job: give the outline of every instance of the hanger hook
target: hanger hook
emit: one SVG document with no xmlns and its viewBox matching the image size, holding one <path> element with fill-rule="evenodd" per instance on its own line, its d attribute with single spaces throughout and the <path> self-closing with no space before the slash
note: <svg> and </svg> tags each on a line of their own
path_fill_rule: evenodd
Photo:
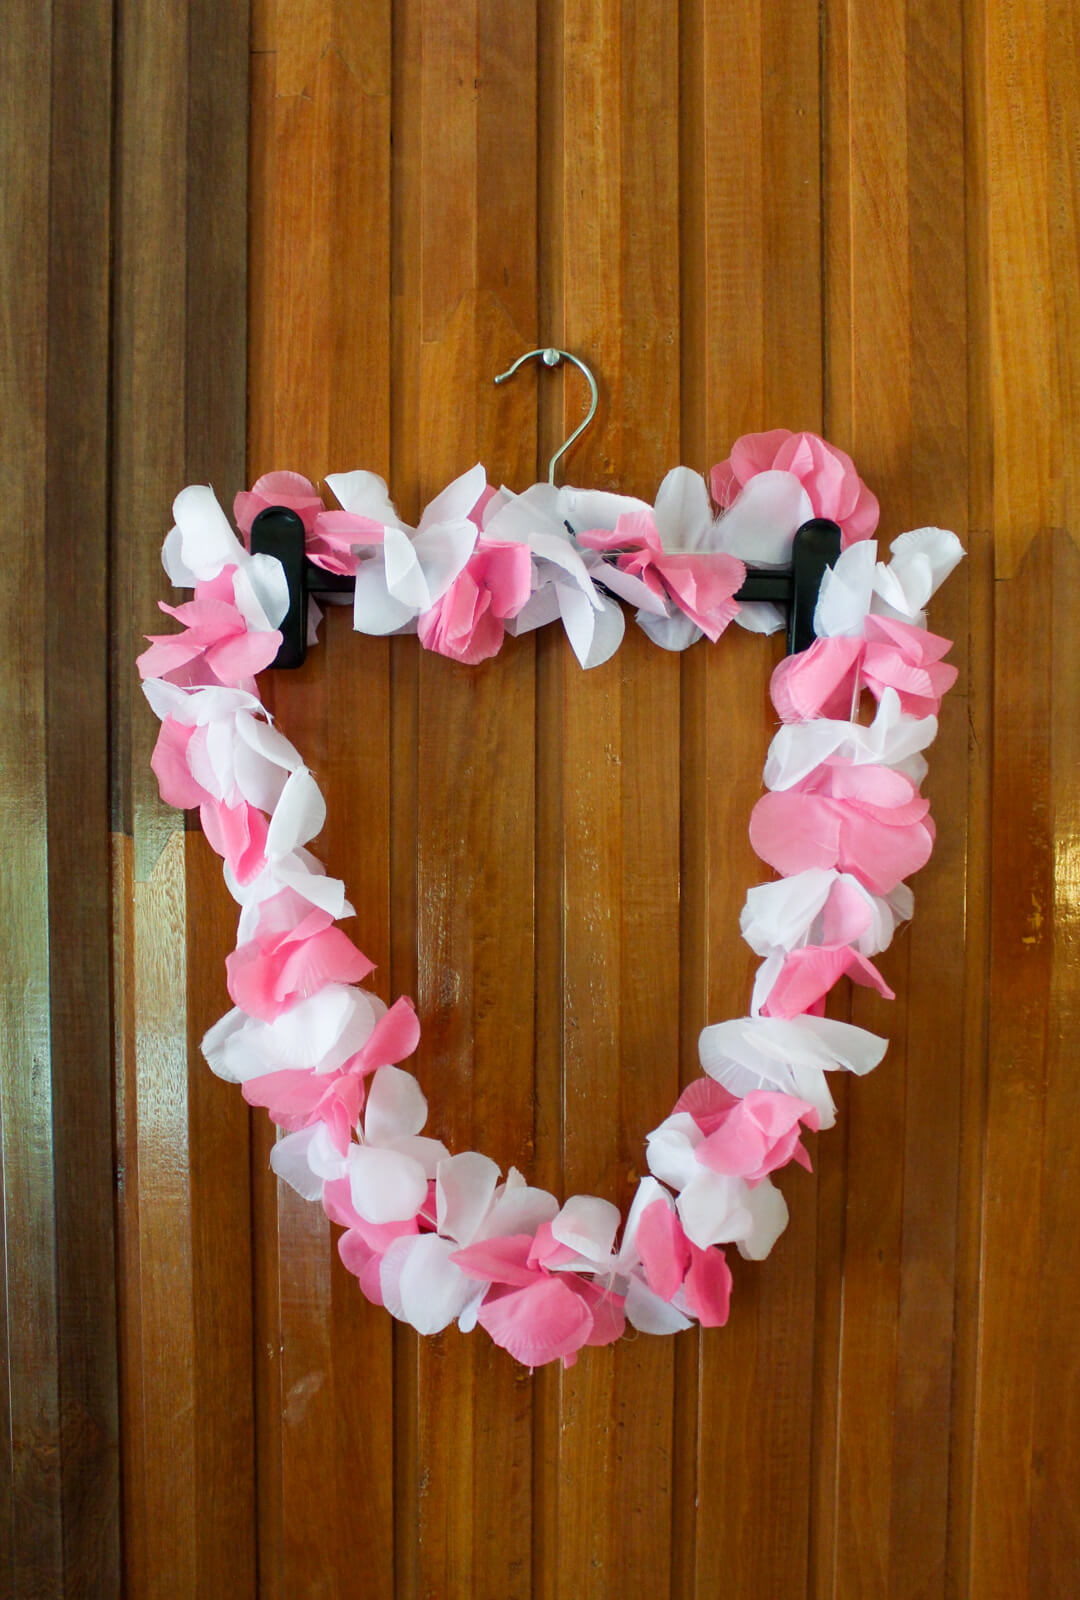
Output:
<svg viewBox="0 0 1080 1600">
<path fill-rule="evenodd" d="M 495 377 L 494 382 L 500 384 L 512 377 L 524 362 L 539 356 L 547 367 L 554 368 L 564 359 L 573 363 L 585 376 L 590 388 L 591 402 L 588 414 L 549 460 L 548 482 L 554 486 L 556 465 L 560 459 L 590 424 L 595 416 L 598 404 L 598 388 L 595 378 L 584 362 L 570 352 L 552 347 L 531 350 L 522 355 L 504 372 Z"/>
</svg>

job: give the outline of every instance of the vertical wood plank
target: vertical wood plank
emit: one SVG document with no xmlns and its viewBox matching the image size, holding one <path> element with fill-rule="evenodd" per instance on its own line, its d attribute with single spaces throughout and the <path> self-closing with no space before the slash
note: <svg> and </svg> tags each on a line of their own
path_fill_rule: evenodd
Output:
<svg viewBox="0 0 1080 1600">
<path fill-rule="evenodd" d="M 891 1507 L 890 1591 L 905 1596 L 944 1594 L 948 1540 L 948 1470 L 954 1386 L 953 1342 L 957 1305 L 957 1211 L 962 1129 L 969 1113 L 963 1064 L 970 1044 L 982 1045 L 980 1027 L 969 1040 L 968 988 L 979 991 L 983 973 L 969 967 L 965 939 L 974 953 L 986 940 L 971 877 L 986 867 L 978 841 L 971 849 L 968 824 L 969 774 L 979 762 L 970 715 L 973 696 L 986 693 L 980 669 L 989 598 L 984 569 L 967 562 L 932 603 L 930 626 L 954 639 L 962 679 L 944 704 L 925 786 L 940 827 L 934 857 L 915 882 L 916 912 L 903 940 L 911 954 L 897 991 L 907 1036 L 900 1296 L 896 1314 L 898 1348 Z M 966 220 L 964 204 L 963 7 L 927 6 L 912 0 L 907 9 L 907 75 L 911 384 L 911 524 L 949 526 L 968 547 L 967 306 Z"/>
<path fill-rule="evenodd" d="M 49 345 L 46 504 L 45 720 L 48 760 L 48 826 L 50 1062 L 55 1169 L 61 1489 L 65 1588 L 117 1594 L 120 1586 L 119 1467 L 110 1021 L 108 686 L 108 490 L 110 194 L 111 187 L 113 7 L 100 3 L 54 9 L 53 25 L 48 341 Z"/>
<path fill-rule="evenodd" d="M 585 675 L 567 660 L 561 679 L 563 1085 L 563 1194 L 597 1193 L 627 1207 L 643 1167 L 643 1135 L 667 1113 L 676 1096 L 678 1071 L 679 662 L 658 652 L 630 620 L 617 658 Z M 569 0 L 554 19 L 561 27 L 561 126 L 558 136 L 558 213 L 550 218 L 564 341 L 598 373 L 602 398 L 596 421 L 566 464 L 571 481 L 654 497 L 663 473 L 678 461 L 679 304 L 678 195 L 678 35 L 663 7 L 583 6 Z M 639 1338 L 594 1351 L 558 1379 L 558 1411 L 547 1424 L 548 1447 L 558 1464 L 557 1510 L 546 1593 L 670 1592 L 674 1356 L 669 1342 Z M 568 390 L 563 409 L 565 433 L 581 415 L 580 394 Z"/>
<path fill-rule="evenodd" d="M 395 416 L 394 457 L 419 492 L 413 514 L 453 477 L 481 459 L 492 483 L 522 487 L 534 478 L 536 409 L 529 372 L 504 391 L 494 388 L 493 377 L 536 342 L 535 187 L 536 153 L 536 25 L 531 5 L 504 11 L 484 1 L 399 7 L 402 48 L 417 53 L 402 75 L 402 120 L 411 127 L 396 173 L 395 201 L 410 248 L 399 257 L 397 336 L 404 360 L 402 411 Z M 417 998 L 424 1030 L 417 1066 L 432 1107 L 431 1129 L 455 1151 L 473 1148 L 529 1172 L 532 1165 L 534 645 L 507 640 L 497 660 L 471 668 L 422 652 L 415 663 L 415 845 Z M 528 1377 L 479 1332 L 464 1339 L 453 1329 L 418 1344 L 410 1386 L 418 1411 L 408 1458 L 416 1463 L 415 1593 L 528 1595 L 531 1578 L 532 1389 Z"/>
<path fill-rule="evenodd" d="M 250 478 L 277 467 L 294 468 L 316 479 L 360 465 L 386 474 L 389 451 L 390 6 L 385 4 L 278 6 L 267 0 L 255 7 L 253 75 Z M 392 1460 L 392 1338 L 386 1315 L 367 1304 L 336 1256 L 335 1229 L 267 1170 L 272 1134 L 261 1118 L 254 1130 L 260 1593 L 337 1596 L 353 1593 L 360 1561 L 372 1596 L 395 1594 L 393 1473 L 369 1465 Z M 304 753 L 330 802 L 328 824 L 314 847 L 333 874 L 344 877 L 359 914 L 353 936 L 379 966 L 372 987 L 389 1001 L 389 818 L 390 678 L 387 642 L 354 637 L 348 611 L 332 609 L 321 625 L 319 646 L 301 673 L 276 675 L 270 687 L 276 716 Z M 354 1516 L 361 1484 L 368 1530 L 362 1551 L 339 1535 Z"/>
<path fill-rule="evenodd" d="M 1075 652 L 1053 623 L 1075 600 L 1076 372 L 1066 339 L 1075 328 L 1076 286 L 1057 282 L 1064 257 L 1076 248 L 1076 202 L 1067 105 L 1076 94 L 1075 29 L 1052 6 L 991 4 L 975 13 L 985 54 L 983 145 L 990 312 L 981 347 L 994 449 L 993 508 L 995 555 L 993 854 L 998 865 L 991 911 L 990 1030 L 982 1204 L 982 1272 L 975 1402 L 970 1551 L 971 1592 L 988 1596 L 1074 1581 L 1079 1561 L 1076 1523 L 1045 1479 L 1055 1468 L 1075 1480 L 1075 1454 L 1069 1442 L 1068 1364 L 1051 1379 L 1041 1364 L 1059 1354 L 1059 1325 L 1075 1316 L 1075 1287 L 1067 1270 L 1072 1241 L 1062 1231 L 1062 1206 L 1076 1191 L 1064 1168 L 1056 1119 L 1071 1112 L 1070 1094 L 1058 1068 L 1060 1040 L 1075 1012 L 1071 840 L 1075 764 L 1069 718 L 1059 697 Z"/>
<path fill-rule="evenodd" d="M 120 1187 L 121 1334 L 126 1587 L 132 1594 L 161 1594 L 228 1583 L 240 1593 L 255 1591 L 250 1325 L 250 1218 L 245 1120 L 224 1085 L 209 1082 L 194 1046 L 219 1002 L 230 912 L 196 842 L 190 894 L 183 820 L 160 805 L 148 764 L 155 731 L 131 666 L 142 632 L 154 630 L 162 587 L 159 553 L 173 495 L 190 478 L 210 480 L 224 497 L 241 470 L 244 446 L 247 32 L 247 0 L 169 15 L 154 7 L 125 8 L 117 41 L 116 171 L 111 602 L 116 655 L 113 674 L 114 926 L 123 931 L 114 986 L 117 1146 Z"/>
<path fill-rule="evenodd" d="M 827 372 L 826 435 L 853 453 L 884 507 L 878 540 L 891 538 L 910 525 L 912 427 L 911 266 L 908 193 L 907 20 L 904 0 L 882 0 L 870 13 L 837 6 L 826 11 L 828 167 L 842 169 L 836 194 L 830 195 L 826 238 Z M 902 942 L 889 955 L 889 970 L 899 997 L 893 1005 L 855 995 L 851 1019 L 890 1038 L 889 1052 L 879 1072 L 849 1088 L 846 1098 L 847 1142 L 842 1328 L 834 1406 L 838 1426 L 832 1549 L 823 1541 L 817 1555 L 831 1564 L 831 1577 L 818 1576 L 819 1588 L 887 1593 L 890 1568 L 890 1510 L 898 1353 L 896 1309 L 900 1295 L 903 1222 L 903 1157 L 906 1121 L 907 1003 L 911 946 Z"/>
<path fill-rule="evenodd" d="M 57 1280 L 50 1053 L 47 750 L 45 720 L 46 594 L 42 555 L 46 540 L 49 236 L 49 108 L 51 7 L 41 7 L 13 17 L 0 69 L 5 113 L 0 131 L 10 219 L 0 242 L 0 277 L 6 310 L 0 329 L 0 394 L 8 438 L 0 470 L 11 521 L 4 547 L 10 574 L 2 602 L 4 623 L 2 756 L 4 837 L 12 843 L 0 866 L 4 990 L 0 1023 L 4 1072 L 0 1158 L 3 1179 L 4 1445 L 0 1460 L 0 1569 L 5 1587 L 58 1590 L 63 1580 Z"/>
<path fill-rule="evenodd" d="M 725 456 L 738 434 L 772 426 L 821 428 L 821 278 L 819 57 L 817 20 L 800 8 L 743 6 L 734 24 L 719 6 L 685 7 L 686 56 L 695 91 L 684 110 L 683 177 L 689 194 L 683 245 L 688 258 L 683 291 L 689 330 L 684 359 L 685 452 L 704 468 Z M 736 1282 L 731 1322 L 723 1331 L 702 1333 L 696 1375 L 697 1457 L 691 1487 L 709 1518 L 682 1513 L 683 1592 L 709 1594 L 727 1582 L 739 1593 L 779 1596 L 797 1592 L 806 1572 L 810 1472 L 816 1206 L 814 1186 L 800 1173 L 786 1183 L 792 1217 L 787 1232 L 765 1265 L 742 1264 L 731 1250 Z M 746 834 L 774 717 L 766 693 L 779 644 L 731 628 L 714 652 L 702 647 L 683 657 L 684 905 L 682 950 L 684 1075 L 698 1075 L 697 1036 L 704 1023 L 747 1013 L 755 961 L 738 936 L 738 915 L 748 887 L 763 876 Z"/>
</svg>

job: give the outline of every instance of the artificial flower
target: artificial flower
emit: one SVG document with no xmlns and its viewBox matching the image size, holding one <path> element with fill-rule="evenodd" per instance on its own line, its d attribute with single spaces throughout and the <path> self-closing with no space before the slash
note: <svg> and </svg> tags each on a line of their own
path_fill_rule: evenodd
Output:
<svg viewBox="0 0 1080 1600">
<path fill-rule="evenodd" d="M 830 520 L 840 525 L 844 546 L 871 536 L 877 527 L 879 512 L 878 500 L 860 478 L 849 455 L 813 433 L 778 429 L 743 436 L 734 443 L 729 457 L 710 472 L 710 486 L 717 505 L 726 509 L 758 474 L 783 471 L 796 479 L 806 494 L 814 517 Z"/>
</svg>

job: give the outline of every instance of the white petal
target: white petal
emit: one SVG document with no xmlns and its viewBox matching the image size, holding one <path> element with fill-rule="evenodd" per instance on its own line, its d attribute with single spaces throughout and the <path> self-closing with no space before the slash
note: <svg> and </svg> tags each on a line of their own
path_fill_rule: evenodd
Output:
<svg viewBox="0 0 1080 1600">
<path fill-rule="evenodd" d="M 261 552 L 244 558 L 234 577 L 233 586 L 237 606 L 251 631 L 265 631 L 278 628 L 288 611 L 290 599 L 288 584 L 282 563 L 274 556 Z"/>
<path fill-rule="evenodd" d="M 664 550 L 671 552 L 701 550 L 713 520 L 706 484 L 700 474 L 684 466 L 678 466 L 668 472 L 660 485 L 654 508 L 654 519 Z"/>
<path fill-rule="evenodd" d="M 575 489 L 565 485 L 561 494 L 567 516 L 577 531 L 613 530 L 621 514 L 652 510 L 647 502 L 634 497 L 620 495 L 604 491 Z"/>
<path fill-rule="evenodd" d="M 743 1203 L 750 1212 L 752 1224 L 749 1234 L 737 1240 L 738 1252 L 747 1260 L 762 1260 L 768 1255 L 779 1236 L 787 1226 L 789 1211 L 783 1195 L 767 1177 L 755 1185 L 749 1187 Z"/>
<path fill-rule="evenodd" d="M 246 552 L 234 533 L 211 488 L 203 485 L 191 485 L 180 491 L 173 503 L 173 515 L 180 532 L 180 548 L 183 566 L 202 581 L 218 576 L 225 565 L 241 565 L 246 558 Z"/>
<path fill-rule="evenodd" d="M 324 1179 L 313 1172 L 309 1163 L 309 1151 L 317 1131 L 317 1125 L 280 1137 L 271 1150 L 270 1164 L 275 1173 L 305 1199 L 311 1201 L 320 1200 L 323 1192 Z"/>
<path fill-rule="evenodd" d="M 675 1113 L 647 1135 L 646 1152 L 648 1165 L 652 1173 L 663 1182 L 678 1190 L 701 1169 L 694 1156 L 694 1152 L 703 1137 L 692 1117 L 686 1113 Z"/>
<path fill-rule="evenodd" d="M 811 868 L 787 878 L 753 887 L 748 891 L 740 917 L 740 928 L 743 938 L 755 953 L 764 957 L 777 948 L 791 950 L 799 943 L 823 908 L 834 883 L 840 875 L 833 869 Z"/>
<path fill-rule="evenodd" d="M 434 1179 L 440 1163 L 449 1158 L 450 1152 L 441 1140 L 418 1135 L 412 1135 L 391 1140 L 387 1146 L 410 1157 L 422 1167 L 428 1179 Z"/>
<path fill-rule="evenodd" d="M 677 652 L 685 650 L 703 636 L 702 630 L 680 611 L 674 608 L 671 615 L 658 616 L 643 610 L 637 611 L 636 620 L 643 631 L 660 647 L 670 651 Z"/>
<path fill-rule="evenodd" d="M 187 714 L 189 695 L 180 687 L 159 679 L 148 679 L 142 681 L 141 687 L 145 697 L 160 721 L 170 714 L 186 725 L 190 725 Z"/>
<path fill-rule="evenodd" d="M 782 470 L 770 470 L 754 475 L 719 521 L 717 548 L 756 566 L 785 566 L 790 564 L 793 538 L 799 527 L 813 518 L 813 507 L 801 482 L 795 474 Z"/>
<path fill-rule="evenodd" d="M 182 533 L 179 527 L 174 526 L 167 535 L 162 548 L 162 565 L 173 586 L 180 588 L 194 588 L 198 580 L 197 575 L 191 571 L 183 561 L 182 550 Z"/>
<path fill-rule="evenodd" d="M 559 590 L 561 586 L 552 575 L 553 569 L 545 562 L 537 586 L 520 612 L 506 623 L 507 632 L 516 637 L 552 623 L 560 617 Z"/>
<path fill-rule="evenodd" d="M 212 1071 L 218 1076 L 229 1081 L 237 1081 L 228 1066 L 226 1052 L 229 1040 L 244 1026 L 248 1019 L 239 1008 L 233 1007 L 206 1032 L 201 1043 L 202 1054 Z"/>
<path fill-rule="evenodd" d="M 862 636 L 869 608 L 875 571 L 877 548 L 874 540 L 863 540 L 853 544 L 843 551 L 834 566 L 826 569 L 823 575 L 814 616 L 814 631 L 819 636 Z"/>
<path fill-rule="evenodd" d="M 397 512 L 390 498 L 385 481 L 374 472 L 355 470 L 351 472 L 328 474 L 325 480 L 327 485 L 345 511 L 364 517 L 387 526 L 401 526 Z"/>
<path fill-rule="evenodd" d="M 520 1175 L 512 1169 L 505 1186 L 497 1193 L 493 1206 L 475 1236 L 477 1240 L 516 1234 L 534 1234 L 543 1223 L 553 1221 L 559 1210 L 559 1203 L 555 1196 L 541 1189 L 525 1185 Z"/>
<path fill-rule="evenodd" d="M 274 859 L 288 855 L 317 835 L 326 822 L 326 804 L 314 778 L 307 767 L 300 767 L 291 773 L 283 788 L 269 825 L 266 846 L 267 858 Z"/>
<path fill-rule="evenodd" d="M 275 1067 L 312 1068 L 325 1072 L 336 1070 L 367 1041 L 377 1018 L 368 996 L 361 990 L 343 984 L 327 984 L 323 989 L 299 1002 L 272 1022 L 254 1024 L 250 1031 L 251 1044 Z"/>
<path fill-rule="evenodd" d="M 427 505 L 420 520 L 418 531 L 424 531 L 438 524 L 460 521 L 467 518 L 486 488 L 486 473 L 482 464 L 477 464 L 454 480 Z"/>
<path fill-rule="evenodd" d="M 353 1206 L 364 1220 L 376 1224 L 408 1220 L 417 1214 L 427 1195 L 427 1180 L 423 1166 L 405 1154 L 371 1145 L 351 1145 L 348 1155 L 350 1193 Z"/>
<path fill-rule="evenodd" d="M 353 630 L 375 636 L 383 636 L 395 633 L 413 618 L 417 608 L 389 594 L 383 551 L 377 554 L 359 564 L 355 580 L 353 611 Z M 406 534 L 398 536 L 409 543 Z"/>
<path fill-rule="evenodd" d="M 624 636 L 625 620 L 621 607 L 613 601 L 600 597 L 600 609 L 595 611 L 589 598 L 575 587 L 565 583 L 557 585 L 558 605 L 569 641 L 582 667 L 588 669 L 602 664 L 613 656 Z"/>
<path fill-rule="evenodd" d="M 744 1180 L 699 1167 L 696 1174 L 680 1193 L 676 1203 L 680 1220 L 687 1237 L 700 1248 L 736 1241 L 746 1237 L 752 1229 L 753 1218 L 747 1203 L 750 1190 Z"/>
<path fill-rule="evenodd" d="M 476 1282 L 448 1258 L 459 1247 L 452 1241 L 428 1234 L 407 1236 L 393 1242 L 383 1256 L 379 1269 L 381 1290 L 386 1308 L 398 1319 L 408 1323 L 424 1336 L 440 1332 L 459 1316 L 475 1294 Z"/>
<path fill-rule="evenodd" d="M 621 599 L 647 613 L 660 617 L 668 617 L 668 608 L 664 599 L 652 591 L 643 581 L 632 574 L 620 571 L 614 562 L 606 562 L 598 552 L 588 552 L 584 558 L 591 579 Z"/>
<path fill-rule="evenodd" d="M 606 1200 L 589 1195 L 575 1195 L 568 1199 L 551 1225 L 552 1236 L 568 1248 L 591 1261 L 604 1262 L 611 1256 L 621 1217 L 618 1207 Z"/>
<path fill-rule="evenodd" d="M 631 1277 L 627 1290 L 624 1309 L 628 1321 L 639 1331 L 646 1334 L 665 1335 L 685 1330 L 693 1325 L 676 1307 L 655 1294 L 638 1277 Z"/>
<path fill-rule="evenodd" d="M 448 523 L 426 529 L 418 533 L 412 543 L 412 550 L 422 576 L 424 598 L 418 608 L 423 610 L 436 603 L 446 592 L 465 567 L 474 549 L 478 533 L 472 521 L 464 520 L 458 523 Z M 393 594 L 398 592 L 389 580 L 390 568 L 389 551 L 387 557 L 388 584 Z"/>
<path fill-rule="evenodd" d="M 734 621 L 748 631 L 768 636 L 777 632 L 786 626 L 786 615 L 780 607 L 770 602 L 752 602 L 740 601 Z"/>
<path fill-rule="evenodd" d="M 628 1269 L 639 1260 L 636 1248 L 636 1236 L 642 1215 L 647 1208 L 660 1199 L 670 1210 L 674 1208 L 674 1202 L 668 1190 L 650 1176 L 645 1176 L 640 1179 L 624 1226 L 619 1255 L 620 1264 Z"/>
<path fill-rule="evenodd" d="M 313 904 L 328 912 L 337 920 L 354 913 L 345 895 L 343 881 L 329 876 L 311 854 L 303 849 L 299 849 L 273 862 L 273 874 L 279 886 L 291 888 Z"/>
<path fill-rule="evenodd" d="M 471 1242 L 492 1204 L 500 1173 L 497 1163 L 477 1152 L 463 1152 L 440 1163 L 436 1176 L 437 1232 L 458 1241 L 463 1247 Z"/>
<path fill-rule="evenodd" d="M 420 1133 L 427 1119 L 427 1102 L 415 1077 L 401 1068 L 387 1065 L 379 1068 L 372 1078 L 364 1116 L 364 1135 L 367 1142 L 380 1144 Z"/>
</svg>

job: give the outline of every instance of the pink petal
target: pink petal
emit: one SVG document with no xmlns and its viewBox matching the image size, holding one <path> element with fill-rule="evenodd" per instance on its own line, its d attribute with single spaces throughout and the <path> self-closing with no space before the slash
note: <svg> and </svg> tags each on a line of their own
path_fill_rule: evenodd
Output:
<svg viewBox="0 0 1080 1600">
<path fill-rule="evenodd" d="M 350 1230 L 342 1234 L 338 1241 L 339 1256 L 347 1270 L 358 1278 L 362 1292 L 371 1303 L 381 1306 L 383 1302 L 379 1271 L 381 1260 L 380 1253 L 372 1249 L 357 1232 Z"/>
<path fill-rule="evenodd" d="M 864 651 L 864 640 L 842 636 L 817 639 L 807 650 L 783 659 L 774 670 L 770 683 L 770 693 L 774 707 L 783 722 L 788 723 L 827 717 L 846 720 L 850 715 L 856 672 Z"/>
<path fill-rule="evenodd" d="M 264 815 L 244 801 L 233 808 L 215 800 L 205 800 L 200 807 L 200 819 L 204 833 L 215 852 L 225 860 L 241 886 L 251 883 L 265 867 L 265 850 L 268 824 Z"/>
<path fill-rule="evenodd" d="M 691 1264 L 685 1282 L 686 1305 L 692 1315 L 705 1327 L 723 1326 L 728 1321 L 732 1283 L 732 1276 L 722 1249 L 715 1247 L 704 1249 L 691 1245 Z"/>
<path fill-rule="evenodd" d="M 593 1315 L 582 1299 L 560 1277 L 540 1277 L 528 1287 L 485 1299 L 476 1318 L 495 1343 L 508 1351 L 518 1361 L 531 1368 L 571 1355 L 587 1342 L 593 1327 Z"/>
<path fill-rule="evenodd" d="M 673 1114 L 685 1112 L 691 1115 L 699 1128 L 707 1135 L 714 1131 L 738 1102 L 736 1097 L 715 1080 L 706 1076 L 695 1080 L 683 1091 L 674 1107 Z"/>
<path fill-rule="evenodd" d="M 459 1267 L 471 1277 L 506 1285 L 523 1286 L 533 1283 L 539 1276 L 538 1271 L 527 1264 L 534 1238 L 526 1234 L 493 1237 L 473 1244 L 455 1253 L 452 1258 Z"/>
<path fill-rule="evenodd" d="M 635 1241 L 648 1287 L 666 1301 L 670 1301 L 681 1286 L 690 1259 L 689 1246 L 677 1215 L 662 1199 L 652 1202 L 642 1213 Z"/>
<path fill-rule="evenodd" d="M 397 1063 L 412 1055 L 419 1043 L 420 1027 L 412 999 L 402 996 L 380 1017 L 363 1047 L 351 1060 L 348 1065 L 365 1074 L 378 1070 L 381 1066 Z"/>
<path fill-rule="evenodd" d="M 269 666 L 275 658 L 282 643 L 282 636 L 279 629 L 260 631 L 252 631 L 234 635 L 208 648 L 206 652 L 207 662 L 220 682 L 227 686 L 241 686 Z"/>
<path fill-rule="evenodd" d="M 151 767 L 157 777 L 162 800 L 167 804 L 183 809 L 196 807 L 211 797 L 192 775 L 187 758 L 188 745 L 195 731 L 194 726 L 185 726 L 170 715 L 163 720 L 151 759 Z"/>
<path fill-rule="evenodd" d="M 757 473 L 773 469 L 777 464 L 777 457 L 783 446 L 795 436 L 787 429 L 780 428 L 741 436 L 733 445 L 730 457 L 731 469 L 742 486 Z"/>
<path fill-rule="evenodd" d="M 858 984 L 875 987 L 884 998 L 894 999 L 894 994 L 871 961 L 847 945 L 828 947 L 805 946 L 789 953 L 762 1009 L 762 1015 L 790 1019 L 805 1012 L 827 993 L 842 976 L 848 975 Z"/>
</svg>

